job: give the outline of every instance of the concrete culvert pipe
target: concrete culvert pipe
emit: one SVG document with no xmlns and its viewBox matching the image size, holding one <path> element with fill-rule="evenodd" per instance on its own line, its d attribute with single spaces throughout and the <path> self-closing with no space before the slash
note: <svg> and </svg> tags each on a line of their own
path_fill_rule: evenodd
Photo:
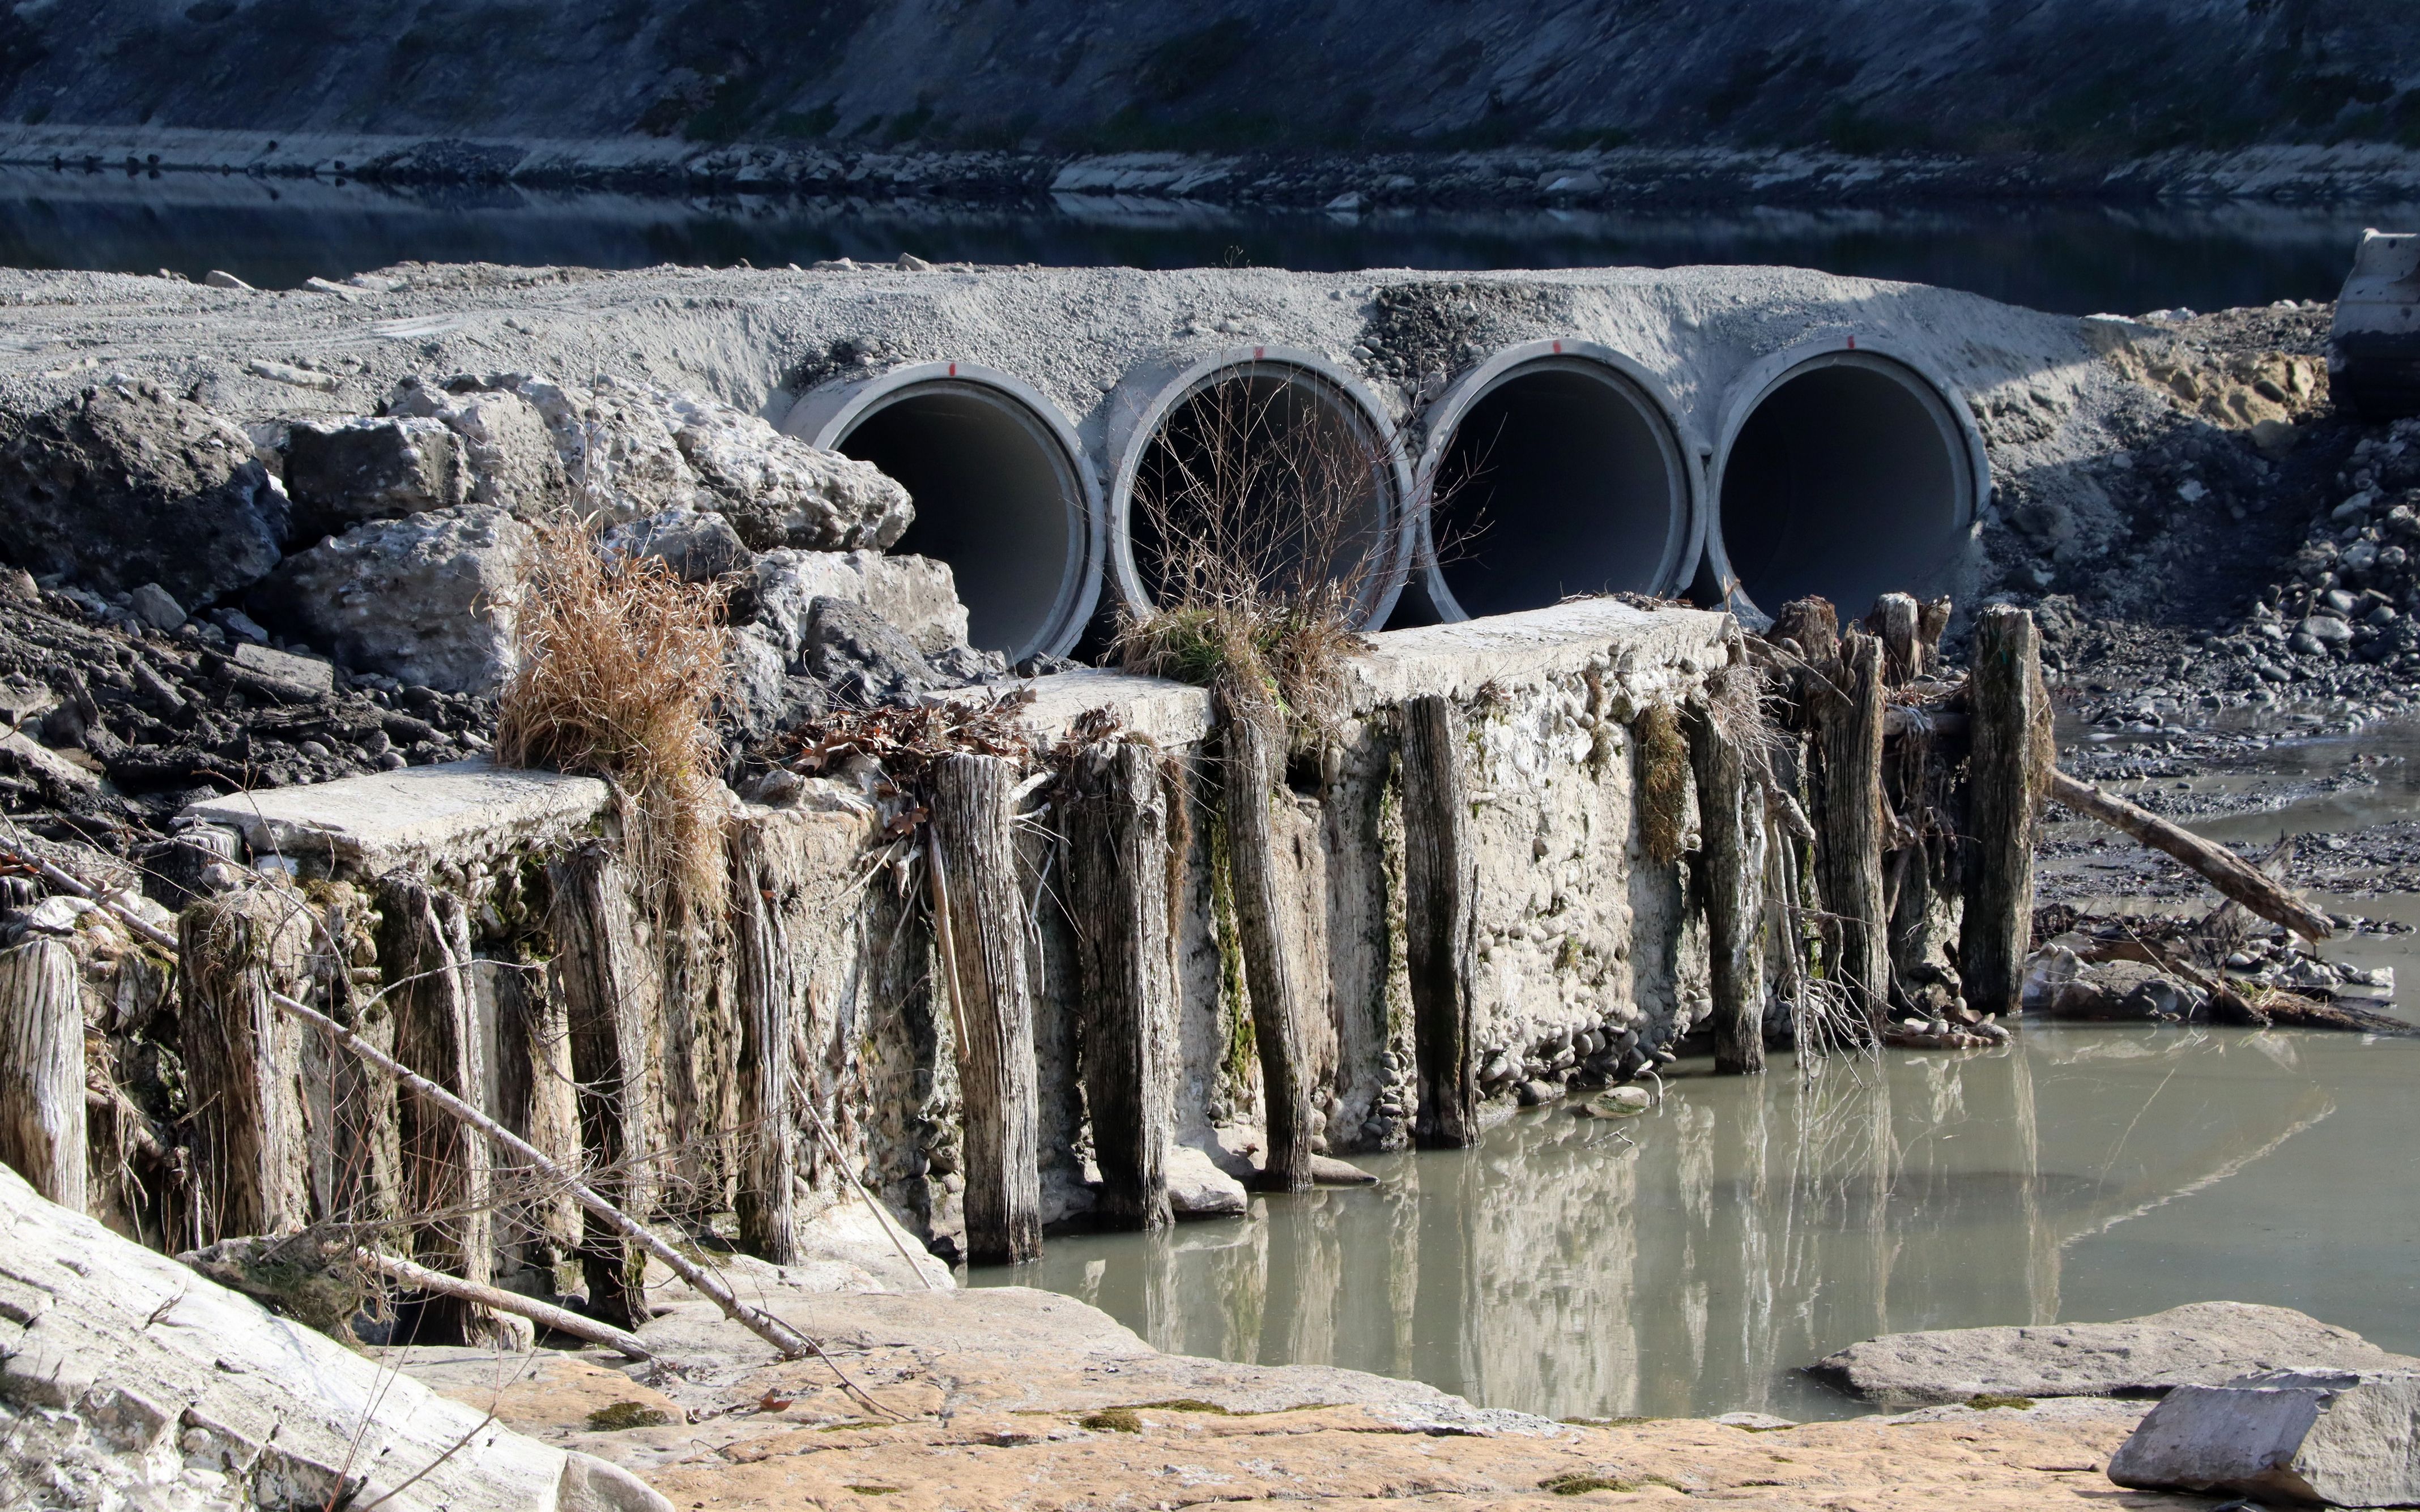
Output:
<svg viewBox="0 0 2420 1512">
<path fill-rule="evenodd" d="M 1718 540 L 1709 550 L 1716 576 L 1732 578 L 1757 609 L 1769 614 L 1792 599 L 1820 593 L 1848 615 L 1862 614 L 1884 592 L 1929 593 L 1944 588 L 1975 517 L 1985 467 L 1980 445 L 1939 387 L 1904 363 L 1869 352 L 1837 351 L 1799 362 L 1761 385 L 1749 386 L 1728 418 L 1714 473 L 1719 508 Z"/>
<path fill-rule="evenodd" d="M 1183 594 L 1188 563 L 1257 579 L 1264 593 L 1288 594 L 1321 580 L 1343 585 L 1352 595 L 1352 616 L 1359 628 L 1382 625 L 1401 594 L 1409 555 L 1408 471 L 1383 410 L 1347 377 L 1300 353 L 1279 359 L 1264 348 L 1247 360 L 1201 363 L 1162 385 L 1121 431 L 1124 441 L 1109 501 L 1111 571 L 1124 602 L 1138 610 L 1170 602 Z"/>
<path fill-rule="evenodd" d="M 1013 378 L 961 363 L 929 363 L 810 393 L 783 427 L 814 444 L 872 463 L 908 487 L 916 517 L 892 551 L 930 556 L 949 563 L 969 613 L 971 642 L 1017 660 L 1038 653 L 1063 655 L 1074 646 L 1096 601 L 1097 496 L 1073 431 L 1046 400 Z"/>
<path fill-rule="evenodd" d="M 1431 417 L 1431 442 L 1421 469 L 1423 578 L 1436 616 L 1449 621 L 1546 607 L 1575 594 L 1672 592 L 1695 567 L 1694 469 L 1664 405 L 1612 358 L 1575 354 L 1562 342 L 1498 356 L 1442 397 Z"/>
</svg>

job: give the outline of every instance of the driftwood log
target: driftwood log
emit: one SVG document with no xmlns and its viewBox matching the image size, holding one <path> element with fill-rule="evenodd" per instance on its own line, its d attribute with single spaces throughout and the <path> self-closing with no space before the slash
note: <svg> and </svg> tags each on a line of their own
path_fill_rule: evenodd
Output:
<svg viewBox="0 0 2420 1512">
<path fill-rule="evenodd" d="M 2050 716 L 2040 668 L 2040 637 L 2029 611 L 2008 606 L 1986 609 L 1975 625 L 1973 663 L 1967 683 L 1971 739 L 1960 956 L 1962 989 L 1970 1009 L 1983 1014 L 2018 1012 L 2024 964 L 2030 946 L 2035 881 L 2034 840 L 2042 790 L 2043 728 Z"/>
<path fill-rule="evenodd" d="M 87 1207 L 87 1158 L 85 1021 L 77 960 L 67 942 L 35 934 L 0 956 L 0 1160 L 19 1172 L 46 1199 L 82 1213 Z"/>
<path fill-rule="evenodd" d="M 176 944 L 182 960 L 178 1028 L 189 1103 L 188 1134 L 193 1174 L 191 1234 L 196 1247 L 240 1236 L 285 1234 L 300 1229 L 313 1219 L 301 1035 L 283 1020 L 272 999 L 283 985 L 300 983 L 310 935 L 310 918 L 298 897 L 256 887 L 200 900 L 179 916 Z"/>
<path fill-rule="evenodd" d="M 383 1275 L 414 1289 L 453 1299 L 469 1307 L 523 1318 L 542 1327 L 613 1349 L 631 1360 L 653 1361 L 657 1353 L 634 1335 L 585 1316 L 516 1293 L 473 1282 L 367 1248 L 356 1248 L 355 1260 Z"/>
<path fill-rule="evenodd" d="M 1419 1095 L 1414 1137 L 1425 1148 L 1464 1148 L 1479 1139 L 1479 1090 L 1472 1039 L 1476 959 L 1476 876 L 1461 717 L 1450 699 L 1430 694 L 1413 699 L 1403 708 L 1402 781 L 1407 955 Z"/>
<path fill-rule="evenodd" d="M 965 1142 L 965 1214 L 968 1257 L 974 1263 L 1016 1262 L 1042 1253 L 1037 1142 L 1039 1113 L 1032 994 L 1027 954 L 1028 909 L 1019 882 L 1010 804 L 1019 778 L 1016 763 L 997 756 L 960 753 L 941 763 L 935 775 L 932 828 L 934 864 L 947 905 L 942 970 L 948 975 L 962 1021 L 958 1050 Z"/>
<path fill-rule="evenodd" d="M 2049 773 L 2050 795 L 2067 807 L 2109 825 L 2181 863 L 2211 883 L 2221 893 L 2259 917 L 2315 940 L 2330 937 L 2334 928 L 2329 917 L 2292 896 L 2256 868 L 2224 847 L 2206 841 L 2134 805 L 2054 769 Z"/>
<path fill-rule="evenodd" d="M 1699 797 L 1701 841 L 1699 863 L 1705 899 L 1716 1071 L 1728 1074 L 1759 1074 L 1764 1070 L 1761 916 L 1765 823 L 1761 792 L 1748 780 L 1740 745 L 1723 726 L 1722 701 L 1739 696 L 1728 680 L 1752 676 L 1744 670 L 1717 671 L 1709 680 L 1708 698 L 1689 700 L 1682 711 Z"/>
<path fill-rule="evenodd" d="M 1886 827 L 1882 782 L 1885 681 L 1884 643 L 1853 628 L 1841 638 L 1838 660 L 1811 680 L 1817 761 L 1815 779 L 1818 883 L 1824 911 L 1823 934 L 1832 973 L 1868 1016 L 1879 1019 L 1886 1007 L 1889 988 L 1888 914 L 1882 858 Z"/>
<path fill-rule="evenodd" d="M 1262 1067 L 1267 1150 L 1259 1182 L 1264 1191 L 1308 1191 L 1314 1184 L 1311 1169 L 1313 1110 L 1308 1074 L 1302 982 L 1286 927 L 1287 898 L 1277 872 L 1273 791 L 1279 776 L 1270 736 L 1247 714 L 1221 700 L 1225 762 L 1222 788 L 1229 866 L 1258 1057 Z"/>
<path fill-rule="evenodd" d="M 638 935 L 628 870 L 602 843 L 578 845 L 549 867 L 556 986 L 565 1007 L 584 1159 L 601 1193 L 617 1208 L 644 1213 L 652 1207 L 648 1162 L 655 1152 L 644 1075 L 652 1055 L 647 1035 L 656 981 Z M 626 1328 L 637 1328 L 652 1316 L 644 1297 L 644 1252 L 628 1235 L 592 1210 L 583 1233 L 581 1257 L 593 1315 Z"/>
<path fill-rule="evenodd" d="M 1165 1163 L 1173 1134 L 1173 1048 L 1169 801 L 1156 747 L 1127 739 L 1086 748 L 1076 756 L 1065 807 L 1067 905 L 1077 946 L 1085 1089 L 1102 1189 L 1096 1213 L 1108 1227 L 1149 1229 L 1172 1223 Z"/>
<path fill-rule="evenodd" d="M 768 837 L 761 822 L 737 825 L 729 842 L 736 1005 L 739 1020 L 739 1176 L 735 1199 L 739 1242 L 750 1251 L 779 1266 L 794 1262 L 798 1248 L 795 1226 L 796 1122 L 792 1104 L 791 1047 L 794 1008 L 799 996 L 797 950 L 789 930 L 780 870 L 766 853 Z"/>
<path fill-rule="evenodd" d="M 397 873 L 380 883 L 380 962 L 395 1023 L 395 1055 L 403 1064 L 473 1105 L 488 1106 L 491 1089 L 473 1003 L 467 916 L 458 899 L 434 890 L 417 877 Z M 489 1145 L 482 1136 L 407 1088 L 397 1097 L 403 1210 L 411 1226 L 412 1257 L 420 1266 L 483 1288 L 493 1280 L 494 1244 Z M 417 1341 L 490 1346 L 512 1342 L 510 1332 L 497 1327 L 493 1310 L 447 1291 L 422 1307 Z"/>
</svg>

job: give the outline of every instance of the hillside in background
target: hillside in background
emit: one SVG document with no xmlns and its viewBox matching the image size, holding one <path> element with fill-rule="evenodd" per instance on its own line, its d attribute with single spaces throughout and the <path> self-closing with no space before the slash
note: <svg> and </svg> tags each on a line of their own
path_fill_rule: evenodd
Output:
<svg viewBox="0 0 2420 1512">
<path fill-rule="evenodd" d="M 602 139 L 631 137 L 892 149 L 1009 148 L 1033 152 L 1730 146 L 2116 161 L 2167 149 L 2369 141 L 2420 147 L 2420 7 L 2408 0 L 1234 0 L 1224 7 L 1110 0 L 0 0 L 0 123 Z"/>
</svg>

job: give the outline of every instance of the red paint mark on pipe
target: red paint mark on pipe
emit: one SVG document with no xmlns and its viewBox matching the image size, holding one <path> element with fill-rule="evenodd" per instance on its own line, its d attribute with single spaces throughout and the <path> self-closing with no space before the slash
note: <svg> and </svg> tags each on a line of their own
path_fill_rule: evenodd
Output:
<svg viewBox="0 0 2420 1512">
<path fill-rule="evenodd" d="M 1254 361 L 1261 361 L 1264 357 L 1265 348 L 1261 347 L 1254 347 Z"/>
<path fill-rule="evenodd" d="M 1853 350 L 1856 349 L 1856 339 L 1853 334 L 1847 338 L 1847 349 Z"/>
<path fill-rule="evenodd" d="M 948 364 L 948 377 L 954 378 L 957 375 L 957 363 L 953 362 Z"/>
<path fill-rule="evenodd" d="M 1554 354 L 1560 355 L 1562 351 L 1562 345 L 1559 340 L 1552 343 L 1552 350 Z"/>
</svg>

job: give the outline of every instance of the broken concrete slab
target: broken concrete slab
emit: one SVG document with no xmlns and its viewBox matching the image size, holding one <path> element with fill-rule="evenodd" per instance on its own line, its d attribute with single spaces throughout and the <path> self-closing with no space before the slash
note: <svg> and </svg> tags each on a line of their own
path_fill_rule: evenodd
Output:
<svg viewBox="0 0 2420 1512">
<path fill-rule="evenodd" d="M 2166 1489 L 2351 1507 L 2420 1505 L 2420 1373 L 2410 1371 L 2272 1370 L 2215 1386 L 2182 1386 L 2156 1406 L 2111 1458 L 2106 1473 L 2117 1485 L 2139 1489 Z"/>
<path fill-rule="evenodd" d="M 670 1512 L 671 1504 L 626 1471 L 525 1438 L 350 1350 L 109 1230 L 94 1219 L 44 1201 L 12 1170 L 0 1171 L 0 1500 L 11 1505 L 56 1504 L 36 1489 L 77 1483 L 97 1505 L 380 1505 L 404 1512 Z"/>
<path fill-rule="evenodd" d="M 461 864 L 488 859 L 514 849 L 564 842 L 590 827 L 609 810 L 611 790 L 599 779 L 548 772 L 498 768 L 484 757 L 471 760 L 348 778 L 322 784 L 229 795 L 189 807 L 187 815 L 240 832 L 253 856 L 281 856 L 334 875 L 370 877 L 402 867 L 423 869 L 440 861 Z"/>
<path fill-rule="evenodd" d="M 937 559 L 914 555 L 885 555 L 876 550 L 819 551 L 779 549 L 766 552 L 752 565 L 757 625 L 791 657 L 799 654 L 814 600 L 832 597 L 861 606 L 907 636 L 927 656 L 968 644 L 968 611 L 958 597 L 951 567 Z"/>
<path fill-rule="evenodd" d="M 1540 609 L 1373 635 L 1368 652 L 1349 664 L 1356 713 L 1400 702 L 1419 693 L 1466 698 L 1488 683 L 1505 685 L 1579 674 L 1598 663 L 1636 689 L 1647 687 L 1667 668 L 1685 678 L 1729 659 L 1724 642 L 1731 622 L 1724 613 L 1679 609 L 1641 609 L 1613 597 L 1578 600 Z"/>
<path fill-rule="evenodd" d="M 1853 1345 L 1807 1367 L 1809 1373 L 1863 1400 L 1899 1404 L 1962 1401 L 1979 1396 L 2040 1396 L 2158 1395 L 2187 1385 L 2217 1385 L 2254 1371 L 2297 1366 L 2366 1370 L 2420 1369 L 2420 1361 L 2390 1353 L 2352 1333 L 2288 1308 L 2210 1301 L 2121 1321 L 1931 1331 L 1885 1335 Z"/>
</svg>

